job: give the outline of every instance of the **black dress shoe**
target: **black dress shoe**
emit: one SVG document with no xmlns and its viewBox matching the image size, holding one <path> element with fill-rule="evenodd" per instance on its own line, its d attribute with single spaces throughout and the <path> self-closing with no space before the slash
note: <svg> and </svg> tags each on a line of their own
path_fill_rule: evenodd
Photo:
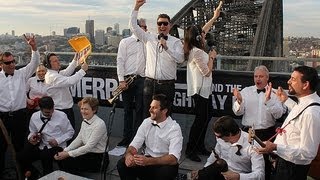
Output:
<svg viewBox="0 0 320 180">
<path fill-rule="evenodd" d="M 198 153 L 205 156 L 209 156 L 211 154 L 210 150 L 209 152 L 206 148 L 202 148 L 198 150 Z"/>
<path fill-rule="evenodd" d="M 191 160 L 191 161 L 200 162 L 201 162 L 201 159 L 197 154 L 193 153 L 188 155 L 187 154 L 187 158 Z"/>
<path fill-rule="evenodd" d="M 124 147 L 128 147 L 128 146 L 130 143 L 131 142 L 127 139 L 123 139 L 116 145 L 119 146 Z"/>
</svg>

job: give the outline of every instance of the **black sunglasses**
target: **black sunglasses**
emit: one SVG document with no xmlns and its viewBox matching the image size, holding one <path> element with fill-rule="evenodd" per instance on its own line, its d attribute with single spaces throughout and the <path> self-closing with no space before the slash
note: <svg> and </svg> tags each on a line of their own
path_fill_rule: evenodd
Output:
<svg viewBox="0 0 320 180">
<path fill-rule="evenodd" d="M 168 22 L 157 22 L 157 25 L 159 26 L 163 25 L 166 26 L 170 23 Z"/>
<path fill-rule="evenodd" d="M 2 62 L 6 65 L 15 64 L 15 60 L 13 60 L 12 61 Z"/>
</svg>

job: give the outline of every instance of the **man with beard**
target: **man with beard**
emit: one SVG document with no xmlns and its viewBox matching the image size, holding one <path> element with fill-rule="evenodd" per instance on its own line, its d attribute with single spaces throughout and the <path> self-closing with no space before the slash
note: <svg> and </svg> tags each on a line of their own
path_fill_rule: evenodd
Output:
<svg viewBox="0 0 320 180">
<path fill-rule="evenodd" d="M 313 68 L 305 66 L 300 66 L 295 68 L 288 82 L 289 90 L 289 94 L 298 97 L 298 102 L 291 100 L 281 87 L 278 88 L 277 95 L 280 101 L 285 104 L 290 112 L 279 131 L 274 143 L 267 141 L 265 142 L 266 146 L 265 148 L 258 148 L 257 151 L 261 153 L 269 153 L 274 151 L 279 157 L 276 166 L 276 172 L 275 179 L 288 180 L 300 180 L 307 179 L 307 174 L 312 160 L 316 157 L 320 140 L 320 119 L 319 121 L 320 113 L 320 108 L 318 107 L 320 102 L 320 97 L 317 95 L 316 90 L 319 80 L 317 71 Z"/>
<path fill-rule="evenodd" d="M 149 109 L 151 116 L 144 120 L 138 130 L 136 135 L 126 151 L 125 156 L 118 161 L 117 167 L 121 180 L 149 179 L 158 180 L 173 180 L 177 176 L 178 170 L 178 163 L 181 153 L 183 140 L 180 125 L 168 115 L 170 110 L 170 102 L 164 94 L 154 95 Z M 145 146 L 142 150 L 143 154 L 139 154 L 138 152 L 145 142 Z"/>
<path fill-rule="evenodd" d="M 275 127 L 276 119 L 280 118 L 285 111 L 285 109 L 272 91 L 272 85 L 270 82 L 268 85 L 269 75 L 269 70 L 264 66 L 262 65 L 255 68 L 254 73 L 254 81 L 255 85 L 249 87 L 245 87 L 240 93 L 236 88 L 232 91 L 236 99 L 235 103 L 233 105 L 233 112 L 238 116 L 243 115 L 242 120 L 243 130 L 248 132 L 249 127 L 254 127 L 255 133 L 261 140 L 265 141 L 274 135 L 275 131 Z M 265 164 L 266 180 L 270 179 L 271 169 L 271 164 L 269 160 L 269 156 L 264 154 Z"/>
</svg>

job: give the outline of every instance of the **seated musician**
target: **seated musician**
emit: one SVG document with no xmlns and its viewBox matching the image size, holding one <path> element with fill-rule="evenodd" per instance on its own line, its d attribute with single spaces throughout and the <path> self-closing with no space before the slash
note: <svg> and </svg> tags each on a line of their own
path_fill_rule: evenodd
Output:
<svg viewBox="0 0 320 180">
<path fill-rule="evenodd" d="M 251 146 L 248 141 L 248 133 L 241 131 L 238 125 L 231 116 L 223 116 L 215 121 L 213 126 L 213 130 L 215 135 L 217 139 L 217 143 L 214 152 L 212 152 L 205 165 L 203 169 L 196 171 L 192 171 L 192 179 L 204 180 L 215 179 L 222 180 L 226 179 L 231 180 L 237 180 L 241 179 L 245 180 L 247 179 L 264 180 L 265 177 L 264 160 L 262 155 L 255 152 L 255 151 Z M 225 169 L 226 165 L 221 166 L 220 163 L 224 163 L 222 159 L 226 162 L 228 166 L 228 170 L 226 172 Z M 221 158 L 217 160 L 217 156 Z"/>
<path fill-rule="evenodd" d="M 171 101 L 163 94 L 157 94 L 153 96 L 153 100 L 150 105 L 150 112 L 151 116 L 143 121 L 136 134 L 133 140 L 130 144 L 124 156 L 117 162 L 117 168 L 119 173 L 120 179 L 133 180 L 139 179 L 148 180 L 171 180 L 175 179 L 178 173 L 179 166 L 178 162 L 181 154 L 183 139 L 181 129 L 178 123 L 169 116 L 171 107 Z M 141 150 L 143 154 L 138 153 Z M 145 149 L 143 146 L 145 142 Z"/>
<path fill-rule="evenodd" d="M 36 169 L 32 166 L 32 162 L 37 160 L 41 160 L 43 169 L 43 175 L 50 174 L 53 170 L 53 165 L 54 155 L 58 152 L 63 150 L 67 145 L 67 141 L 73 137 L 74 131 L 65 113 L 54 109 L 54 103 L 52 98 L 48 96 L 40 98 L 39 103 L 40 111 L 35 112 L 31 117 L 29 127 L 30 132 L 28 136 L 28 142 L 24 148 L 17 156 L 17 160 L 21 168 L 22 173 L 24 174 L 28 171 L 31 171 L 31 176 L 27 179 L 37 179 L 38 177 Z"/>
<path fill-rule="evenodd" d="M 61 169 L 70 173 L 74 174 L 78 174 L 83 171 L 90 172 L 98 172 L 100 169 L 101 162 L 103 158 L 107 141 L 107 130 L 105 122 L 100 118 L 96 114 L 98 110 L 99 103 L 98 99 L 91 97 L 84 97 L 79 103 L 80 111 L 83 118 L 80 131 L 78 135 L 72 143 L 61 152 L 55 155 L 55 160 L 63 160 L 59 164 Z M 105 163 L 109 164 L 108 154 L 105 154 Z"/>
</svg>

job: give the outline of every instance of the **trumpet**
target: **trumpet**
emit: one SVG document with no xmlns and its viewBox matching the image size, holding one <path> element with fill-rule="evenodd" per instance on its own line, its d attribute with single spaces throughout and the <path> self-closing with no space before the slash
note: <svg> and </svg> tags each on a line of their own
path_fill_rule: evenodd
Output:
<svg viewBox="0 0 320 180">
<path fill-rule="evenodd" d="M 108 102 L 111 104 L 113 104 L 116 99 L 118 99 L 119 95 L 124 91 L 119 85 L 112 93 L 112 97 L 108 99 Z M 132 75 L 125 79 L 125 82 L 127 83 L 127 87 L 128 86 L 134 81 L 137 76 L 138 75 Z"/>
</svg>

